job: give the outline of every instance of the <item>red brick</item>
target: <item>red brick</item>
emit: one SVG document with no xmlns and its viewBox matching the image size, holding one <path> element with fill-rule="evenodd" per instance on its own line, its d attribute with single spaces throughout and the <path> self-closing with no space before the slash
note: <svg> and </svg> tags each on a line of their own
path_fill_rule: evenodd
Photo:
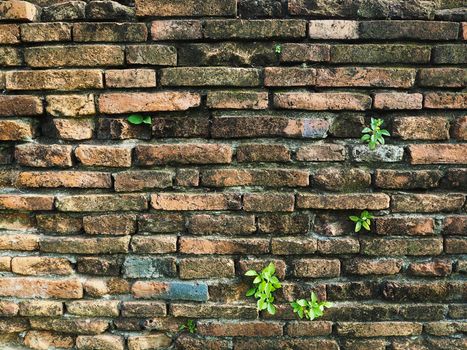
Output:
<svg viewBox="0 0 467 350">
<path fill-rule="evenodd" d="M 414 262 L 409 265 L 408 270 L 412 275 L 421 276 L 446 276 L 451 274 L 452 270 L 452 262 L 448 260 L 434 259 L 433 261 L 421 262 Z"/>
<path fill-rule="evenodd" d="M 311 20 L 309 23 L 309 37 L 312 39 L 331 39 L 344 40 L 359 39 L 359 24 L 357 21 L 345 20 Z"/>
<path fill-rule="evenodd" d="M 252 109 L 256 110 L 268 108 L 268 93 L 260 91 L 209 91 L 207 97 L 207 105 L 209 108 L 222 109 Z"/>
<path fill-rule="evenodd" d="M 290 193 L 246 193 L 243 197 L 243 210 L 251 212 L 292 212 L 294 209 L 294 194 Z"/>
<path fill-rule="evenodd" d="M 280 62 L 324 62 L 330 60 L 330 46 L 325 44 L 315 44 L 293 43 L 287 43 L 282 45 L 282 51 L 280 57 Z"/>
<path fill-rule="evenodd" d="M 449 139 L 449 123 L 447 119 L 443 117 L 435 117 L 431 116 L 427 117 L 417 117 L 395 117 L 393 124 L 393 136 L 399 137 L 404 140 L 444 140 Z"/>
<path fill-rule="evenodd" d="M 120 23 L 112 22 L 98 22 L 94 23 L 89 22 L 85 23 L 73 23 L 73 40 L 76 42 L 143 42 L 147 40 L 148 32 L 145 23 L 118 22 Z M 112 4 L 94 3 L 88 5 L 87 11 L 89 17 L 91 8 L 94 5 L 111 6 L 115 8 L 116 5 Z M 129 8 L 125 8 L 126 11 Z"/>
<path fill-rule="evenodd" d="M 105 81 L 106 87 L 117 88 L 128 88 L 151 87 L 156 87 L 156 72 L 151 69 L 126 69 L 122 70 L 105 70 Z"/>
<path fill-rule="evenodd" d="M 359 241 L 352 237 L 336 237 L 334 238 L 330 238 L 318 240 L 318 252 L 322 254 L 330 254 L 334 255 L 339 254 L 352 254 L 359 253 L 360 247 Z"/>
<path fill-rule="evenodd" d="M 371 108 L 371 97 L 367 95 L 354 93 L 318 93 L 296 92 L 286 92 L 282 93 L 274 93 L 274 103 L 275 107 L 287 109 L 319 110 L 365 110 Z"/>
<path fill-rule="evenodd" d="M 49 237 L 42 239 L 40 243 L 40 248 L 42 252 L 69 254 L 106 254 L 127 253 L 130 240 L 130 236 L 116 237 L 93 238 L 73 237 L 53 237 L 49 236 Z"/>
<path fill-rule="evenodd" d="M 59 119 L 55 118 L 49 120 L 42 125 L 42 134 L 47 137 L 60 139 L 67 140 L 85 140 L 93 138 L 94 125 L 94 121 L 91 119 Z"/>
<path fill-rule="evenodd" d="M 24 301 L 19 304 L 20 308 L 19 313 L 23 316 L 61 316 L 63 313 L 63 303 L 59 301 L 31 300 L 33 301 Z"/>
<path fill-rule="evenodd" d="M 286 329 L 286 333 L 290 336 L 296 337 L 313 336 L 323 336 L 330 335 L 332 331 L 332 322 L 326 321 L 305 322 L 301 321 L 292 321 L 287 324 Z"/>
<path fill-rule="evenodd" d="M 212 237 L 201 238 L 181 237 L 179 240 L 179 252 L 185 254 L 262 254 L 269 253 L 269 239 L 261 238 L 210 238 Z"/>
<path fill-rule="evenodd" d="M 27 144 L 16 145 L 15 150 L 15 158 L 18 164 L 25 166 L 38 167 L 50 167 L 54 166 L 61 167 L 72 167 L 72 159 L 71 157 L 72 147 L 63 145 L 46 145 L 29 143 Z"/>
<path fill-rule="evenodd" d="M 207 16 L 229 16 L 236 15 L 236 4 L 235 0 L 213 0 L 208 4 L 201 0 L 197 0 L 181 3 L 175 3 L 170 0 L 137 0 L 135 4 L 136 6 L 136 12 L 137 16 L 161 16 L 165 17 L 184 16 L 200 17 Z M 129 349 L 132 350 L 138 350 L 136 349 Z"/>
<path fill-rule="evenodd" d="M 424 105 L 425 108 L 434 109 L 467 109 L 467 94 L 463 93 L 454 93 L 448 92 L 444 93 L 438 92 L 429 93 L 425 94 Z"/>
<path fill-rule="evenodd" d="M 153 171 L 149 170 L 147 171 L 135 171 L 121 172 L 113 174 L 115 191 L 119 192 L 132 191 L 138 191 L 147 189 L 162 188 L 172 187 L 172 181 L 173 173 L 166 171 Z"/>
<path fill-rule="evenodd" d="M 144 194 L 89 194 L 87 195 L 70 195 L 58 196 L 56 202 L 56 206 L 59 211 L 72 212 L 101 211 L 121 211 L 144 210 L 148 208 L 147 200 Z"/>
<path fill-rule="evenodd" d="M 141 236 L 137 235 L 132 237 L 131 244 L 132 251 L 136 253 L 155 254 L 173 253 L 177 251 L 177 237 L 174 235 L 163 235 L 159 234 L 155 236 Z"/>
<path fill-rule="evenodd" d="M 418 144 L 416 145 L 409 145 L 408 150 L 410 157 L 410 164 L 467 164 L 467 144 Z"/>
<path fill-rule="evenodd" d="M 312 176 L 313 185 L 332 191 L 343 191 L 343 192 L 352 190 L 354 191 L 370 187 L 371 183 L 371 174 L 362 169 L 354 168 L 356 169 L 338 168 L 322 168 L 315 172 Z"/>
<path fill-rule="evenodd" d="M 297 207 L 304 209 L 330 209 L 337 210 L 360 209 L 377 210 L 389 208 L 390 199 L 388 195 L 381 193 L 377 193 L 371 194 L 367 193 L 357 194 L 328 194 L 324 195 L 320 194 L 307 194 L 303 193 L 297 195 Z"/>
<path fill-rule="evenodd" d="M 260 233 L 271 233 L 284 235 L 293 234 L 304 234 L 308 233 L 310 224 L 310 217 L 306 214 L 269 214 L 258 217 L 258 229 Z"/>
<path fill-rule="evenodd" d="M 115 215 L 113 214 L 102 215 L 92 216 L 83 216 L 83 225 L 84 229 L 87 234 L 110 235 L 125 235 L 132 234 L 136 232 L 136 216 L 130 214 L 126 215 L 120 213 Z"/>
<path fill-rule="evenodd" d="M 376 233 L 380 235 L 404 235 L 417 236 L 434 235 L 434 225 L 435 227 L 434 219 L 430 218 L 420 217 L 415 217 L 412 216 L 408 217 L 379 217 L 375 218 L 376 228 Z"/>
<path fill-rule="evenodd" d="M 315 278 L 328 277 L 338 277 L 340 274 L 340 261 L 337 259 L 300 259 L 294 261 L 293 265 L 294 275 L 297 277 Z"/>
<path fill-rule="evenodd" d="M 287 146 L 283 145 L 267 144 L 256 144 L 241 144 L 237 147 L 236 152 L 237 162 L 288 162 L 291 160 L 290 156 L 290 152 Z"/>
<path fill-rule="evenodd" d="M 37 223 L 37 227 L 41 230 L 62 234 L 77 233 L 81 231 L 82 227 L 82 218 L 74 217 L 63 214 L 37 214 L 36 217 Z"/>
<path fill-rule="evenodd" d="M 296 157 L 298 161 L 344 161 L 347 156 L 347 152 L 345 147 L 341 145 L 335 144 L 314 144 L 300 147 L 297 151 Z"/>
<path fill-rule="evenodd" d="M 58 334 L 53 332 L 45 331 L 37 331 L 33 330 L 27 332 L 24 339 L 24 344 L 30 348 L 43 349 L 48 349 L 52 347 L 71 349 L 74 345 L 74 338 L 70 335 L 66 335 Z"/>
<path fill-rule="evenodd" d="M 460 68 L 424 68 L 419 70 L 418 81 L 419 85 L 423 86 L 432 87 L 464 87 L 467 82 L 467 70 Z"/>
<path fill-rule="evenodd" d="M 121 167 L 131 167 L 131 147 L 127 147 L 96 145 L 80 145 L 75 150 L 75 154 L 78 160 L 85 166 Z"/>
<path fill-rule="evenodd" d="M 195 214 L 189 218 L 188 225 L 188 229 L 190 233 L 200 235 L 214 234 L 233 235 L 244 235 L 256 232 L 255 216 L 251 215 L 240 215 L 222 214 L 218 215 L 206 214 Z"/>
<path fill-rule="evenodd" d="M 47 171 L 43 172 L 21 172 L 18 176 L 17 181 L 17 185 L 21 187 L 42 188 L 40 187 L 49 188 L 65 187 L 74 188 L 111 188 L 112 184 L 110 174 L 99 172 L 67 171 L 55 172 L 57 171 Z"/>
<path fill-rule="evenodd" d="M 314 86 L 316 83 L 316 69 L 312 68 L 290 67 L 266 67 L 264 72 L 265 76 L 264 85 L 274 87 L 283 86 Z"/>
<path fill-rule="evenodd" d="M 135 158 L 137 163 L 144 166 L 175 163 L 184 164 L 217 164 L 230 163 L 232 158 L 232 149 L 230 145 L 216 144 L 198 144 L 192 143 L 190 144 L 170 144 L 148 145 L 138 145 L 135 149 Z"/>
<path fill-rule="evenodd" d="M 116 114 L 136 112 L 176 111 L 189 109 L 190 108 L 200 106 L 200 98 L 199 94 L 184 92 L 157 92 L 153 93 L 108 93 L 100 95 L 99 100 L 99 108 L 100 112 L 105 113 Z"/>
<path fill-rule="evenodd" d="M 313 238 L 282 237 L 284 238 L 272 238 L 271 249 L 273 254 L 278 255 L 284 255 L 307 254 L 312 254 L 316 252 L 317 248 L 317 240 Z"/>
<path fill-rule="evenodd" d="M 413 94 L 405 93 L 396 93 L 376 93 L 374 97 L 374 108 L 379 109 L 397 109 L 395 110 L 404 109 L 422 109 L 423 103 L 423 95 L 418 93 L 411 93 Z"/>
<path fill-rule="evenodd" d="M 444 218 L 443 225 L 443 229 L 442 233 L 446 235 L 467 235 L 467 216 L 448 216 Z"/>
<path fill-rule="evenodd" d="M 325 68 L 317 70 L 317 86 L 326 87 L 383 87 L 406 88 L 412 87 L 415 81 L 416 69 L 400 68 L 372 68 L 350 67 L 344 67 L 342 68 Z"/>
<path fill-rule="evenodd" d="M 35 221 L 33 217 L 27 213 L 19 213 L 8 213 L 0 214 L 0 229 L 7 230 L 15 231 L 30 230 L 35 227 Z"/>
<path fill-rule="evenodd" d="M 375 173 L 375 185 L 378 187 L 388 189 L 415 189 L 420 188 L 425 189 L 438 187 L 438 185 L 443 175 L 442 171 L 434 170 L 419 170 L 409 171 L 385 169 L 377 169 Z"/>
<path fill-rule="evenodd" d="M 346 273 L 354 275 L 358 275 L 362 276 L 369 275 L 392 275 L 397 274 L 400 272 L 403 265 L 403 260 L 399 259 L 377 259 L 357 258 L 344 263 L 344 269 Z"/>
<path fill-rule="evenodd" d="M 71 41 L 71 24 L 65 23 L 32 23 L 30 24 L 25 24 L 21 25 L 21 40 L 24 42 L 50 42 Z"/>
<path fill-rule="evenodd" d="M 39 240 L 40 236 L 27 233 L 29 234 L 8 234 L 0 235 L 0 250 L 28 251 L 33 251 L 39 249 Z"/>
<path fill-rule="evenodd" d="M 30 140 L 34 137 L 35 133 L 35 129 L 33 125 L 30 121 L 26 120 L 15 120 L 0 120 L 0 141 L 13 141 Z"/>
<path fill-rule="evenodd" d="M 33 329 L 46 330 L 51 330 L 62 333 L 87 334 L 99 334 L 104 332 L 109 327 L 109 323 L 107 320 L 93 319 L 79 319 L 75 318 L 65 319 L 41 318 L 36 318 L 31 321 L 31 326 Z"/>
<path fill-rule="evenodd" d="M 174 184 L 178 186 L 196 187 L 199 186 L 199 170 L 197 169 L 177 169 L 177 171 L 174 180 Z"/>
<path fill-rule="evenodd" d="M 367 323 L 338 323 L 337 333 L 344 336 L 362 337 L 395 336 L 409 336 L 420 335 L 422 331 L 422 324 L 407 322 L 389 322 Z"/>
<path fill-rule="evenodd" d="M 361 240 L 361 254 L 373 256 L 402 256 L 406 255 L 411 256 L 440 255 L 443 250 L 443 244 L 442 239 L 434 238 L 425 238 L 409 239 L 405 237 L 403 238 L 376 238 Z"/>
<path fill-rule="evenodd" d="M 451 133 L 452 137 L 457 139 L 458 140 L 463 141 L 467 141 L 467 116 L 457 118 L 454 123 Z"/>
<path fill-rule="evenodd" d="M 131 350 L 159 349 L 167 348 L 172 342 L 172 338 L 165 334 L 161 333 L 157 334 L 151 334 L 144 336 L 132 336 L 128 337 L 128 349 Z M 145 1 L 143 0 L 137 0 L 140 1 Z"/>
<path fill-rule="evenodd" d="M 77 117 L 93 115 L 96 113 L 94 102 L 94 94 L 77 95 L 79 94 L 72 94 L 70 95 L 50 95 L 46 96 L 47 105 L 46 109 L 49 114 L 55 117 Z"/>
<path fill-rule="evenodd" d="M 124 350 L 125 339 L 121 336 L 105 334 L 104 335 L 88 336 L 78 336 L 76 339 L 76 345 L 77 349 L 83 350 L 101 348 L 101 349 L 118 350 Z"/>
<path fill-rule="evenodd" d="M 252 337 L 263 336 L 267 337 L 278 336 L 282 336 L 283 332 L 283 324 L 275 322 L 252 321 L 234 322 L 204 321 L 200 321 L 198 324 L 198 330 L 199 334 L 209 336 L 229 336 Z"/>
<path fill-rule="evenodd" d="M 237 210 L 241 208 L 240 195 L 233 193 L 173 193 L 160 193 L 151 195 L 151 207 L 158 210 L 184 211 L 189 210 Z"/>
<path fill-rule="evenodd" d="M 99 70 L 85 70 L 69 69 L 67 70 L 34 70 L 10 71 L 6 73 L 6 87 L 10 90 L 60 90 L 67 91 L 72 90 L 95 89 L 103 88 L 103 81 L 102 72 Z"/>
<path fill-rule="evenodd" d="M 457 237 L 447 237 L 449 238 L 445 238 L 445 252 L 448 254 L 466 254 L 467 252 L 467 239 L 463 237 L 455 238 Z"/>
<path fill-rule="evenodd" d="M 12 260 L 12 272 L 22 275 L 69 275 L 74 271 L 70 262 L 66 259 L 61 258 L 41 257 L 14 257 Z"/>
<path fill-rule="evenodd" d="M 28 298 L 50 298 L 69 299 L 82 298 L 83 294 L 83 291 L 81 283 L 78 279 L 68 279 L 56 280 L 24 277 L 20 277 L 16 278 L 0 278 L 0 295 L 5 297 Z"/>
<path fill-rule="evenodd" d="M 42 100 L 36 96 L 20 95 L 0 95 L 0 116 L 31 116 L 40 115 L 43 113 L 43 109 Z"/>
<path fill-rule="evenodd" d="M 392 207 L 394 212 L 443 212 L 456 211 L 462 207 L 465 201 L 465 196 L 462 194 L 457 194 L 453 193 L 454 194 L 410 194 L 392 195 Z"/>
<path fill-rule="evenodd" d="M 233 278 L 235 274 L 234 260 L 226 258 L 217 258 L 209 257 L 207 258 L 190 258 L 180 259 L 179 264 L 179 275 L 181 279 L 196 279 L 219 278 Z"/>
<path fill-rule="evenodd" d="M 5 194 L 0 196 L 0 209 L 21 210 L 28 210 L 32 211 L 37 210 L 53 210 L 54 206 L 54 197 L 49 195 L 29 195 Z"/>
</svg>

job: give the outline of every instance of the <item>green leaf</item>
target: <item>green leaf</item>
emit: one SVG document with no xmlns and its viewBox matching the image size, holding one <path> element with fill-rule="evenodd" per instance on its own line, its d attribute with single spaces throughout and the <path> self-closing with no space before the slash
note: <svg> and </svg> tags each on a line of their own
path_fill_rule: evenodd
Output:
<svg viewBox="0 0 467 350">
<path fill-rule="evenodd" d="M 382 135 L 387 136 L 391 136 L 389 132 L 387 130 L 383 129 L 382 128 L 381 133 Z"/>
<path fill-rule="evenodd" d="M 370 231 L 370 225 L 365 221 L 360 224 L 368 231 Z"/>
<path fill-rule="evenodd" d="M 256 284 L 260 283 L 262 279 L 261 278 L 260 276 L 257 276 L 253 281 L 254 284 Z"/>
<path fill-rule="evenodd" d="M 366 134 L 362 136 L 361 139 L 363 141 L 367 141 L 369 140 L 371 136 L 368 134 Z"/>
<path fill-rule="evenodd" d="M 145 118 L 144 116 L 143 123 L 148 124 L 152 124 L 152 120 L 151 116 L 146 116 Z"/>
<path fill-rule="evenodd" d="M 370 128 L 366 127 L 362 130 L 362 133 L 371 133 L 372 131 Z"/>
<path fill-rule="evenodd" d="M 130 115 L 127 119 L 131 124 L 138 125 L 142 123 L 143 123 L 144 117 L 142 115 L 136 114 L 132 114 L 134 115 Z"/>
<path fill-rule="evenodd" d="M 359 232 L 360 231 L 362 226 L 362 222 L 360 221 L 358 221 L 355 226 L 355 232 Z"/>
<path fill-rule="evenodd" d="M 269 314 L 270 313 L 272 315 L 274 315 L 276 312 L 276 308 L 273 304 L 269 303 L 267 306 L 267 310 Z"/>
<path fill-rule="evenodd" d="M 248 290 L 246 294 L 247 297 L 254 295 L 256 291 L 256 288 L 252 288 Z"/>
<path fill-rule="evenodd" d="M 358 222 L 360 219 L 359 217 L 355 216 L 349 216 L 349 219 L 354 222 Z"/>
<path fill-rule="evenodd" d="M 246 272 L 245 275 L 248 276 L 257 276 L 258 274 L 257 272 L 253 270 L 250 270 Z"/>
</svg>

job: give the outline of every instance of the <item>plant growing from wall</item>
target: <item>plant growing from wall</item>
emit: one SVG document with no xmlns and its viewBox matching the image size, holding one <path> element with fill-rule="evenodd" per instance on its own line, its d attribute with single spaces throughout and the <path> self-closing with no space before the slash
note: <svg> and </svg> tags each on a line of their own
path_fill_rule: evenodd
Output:
<svg viewBox="0 0 467 350">
<path fill-rule="evenodd" d="M 282 50 L 282 46 L 280 44 L 276 44 L 275 47 L 275 53 L 277 54 L 281 54 Z"/>
<path fill-rule="evenodd" d="M 127 119 L 129 123 L 134 125 L 147 124 L 152 124 L 152 118 L 149 116 L 143 116 L 139 114 L 132 114 L 134 115 L 130 115 Z"/>
<path fill-rule="evenodd" d="M 364 135 L 360 138 L 364 142 L 368 142 L 370 150 L 375 150 L 378 144 L 382 145 L 386 144 L 383 136 L 390 136 L 390 133 L 386 130 L 381 128 L 384 122 L 382 119 L 377 119 L 371 118 L 370 128 L 366 127 L 361 131 Z"/>
<path fill-rule="evenodd" d="M 354 222 L 355 222 L 355 232 L 359 232 L 360 231 L 362 227 L 368 231 L 370 231 L 371 221 L 374 217 L 374 216 L 367 211 L 366 210 L 361 212 L 360 216 L 349 216 L 349 219 Z"/>
<path fill-rule="evenodd" d="M 181 325 L 180 324 L 179 330 L 182 331 L 187 330 L 189 333 L 194 334 L 197 332 L 197 329 L 195 321 L 191 320 L 187 320 L 187 322 Z"/>
<path fill-rule="evenodd" d="M 274 299 L 273 293 L 278 289 L 281 288 L 281 284 L 279 280 L 275 274 L 275 266 L 272 262 L 259 273 L 253 270 L 249 270 L 244 274 L 247 276 L 255 277 L 253 281 L 253 287 L 247 291 L 246 296 L 253 296 L 257 299 L 257 309 L 261 311 L 262 310 L 267 310 L 267 312 L 273 315 L 276 313 L 276 308 L 274 304 L 275 297 Z"/>
<path fill-rule="evenodd" d="M 323 301 L 319 301 L 315 292 L 311 292 L 310 300 L 302 299 L 297 300 L 292 302 L 291 305 L 295 314 L 296 312 L 301 319 L 305 318 L 309 320 L 313 320 L 318 318 L 324 315 L 324 310 L 333 306 L 332 302 Z"/>
</svg>

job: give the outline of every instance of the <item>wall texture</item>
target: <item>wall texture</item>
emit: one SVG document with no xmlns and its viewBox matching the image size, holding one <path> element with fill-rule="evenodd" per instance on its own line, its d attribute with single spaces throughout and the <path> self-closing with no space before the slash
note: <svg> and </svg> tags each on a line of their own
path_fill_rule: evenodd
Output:
<svg viewBox="0 0 467 350">
<path fill-rule="evenodd" d="M 467 191 L 467 69 L 467 21 L 465 8 L 453 8 L 462 1 L 446 1 L 444 10 L 437 1 L 362 0 L 157 0 L 87 1 L 0 1 L 0 248 L 0 348 L 5 349 L 45 349 L 58 348 L 90 350 L 208 349 L 382 350 L 466 350 Z M 278 311 L 275 316 L 256 312 L 254 299 L 244 296 L 252 280 L 243 276 L 247 269 L 260 269 L 273 261 L 284 287 L 276 292 Z M 288 304 L 292 299 L 308 297 L 312 290 L 335 305 L 319 321 L 299 321 Z M 373 152 L 358 139 L 371 117 L 382 118 L 392 136 Z M 355 233 L 348 217 L 366 209 L 376 216 L 370 232 Z M 133 112 L 152 117 L 152 124 L 132 125 L 126 120 Z M 197 320 L 197 335 L 177 332 L 178 327 L 189 319 Z"/>
</svg>

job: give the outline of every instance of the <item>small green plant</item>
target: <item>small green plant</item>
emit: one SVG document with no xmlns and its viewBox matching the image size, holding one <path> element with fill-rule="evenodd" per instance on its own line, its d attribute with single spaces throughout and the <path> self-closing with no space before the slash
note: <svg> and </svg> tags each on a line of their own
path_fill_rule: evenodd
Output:
<svg viewBox="0 0 467 350">
<path fill-rule="evenodd" d="M 259 273 L 253 270 L 250 270 L 245 273 L 246 276 L 254 276 L 255 278 L 253 281 L 253 287 L 247 291 L 246 296 L 253 296 L 257 299 L 257 309 L 261 311 L 262 310 L 267 310 L 267 312 L 273 315 L 276 313 L 276 308 L 274 304 L 274 298 L 273 294 L 277 289 L 281 288 L 281 284 L 279 280 L 275 274 L 275 266 L 272 262 Z"/>
<path fill-rule="evenodd" d="M 282 50 L 282 46 L 280 44 L 276 44 L 275 47 L 275 53 L 277 54 L 281 54 Z"/>
<path fill-rule="evenodd" d="M 363 135 L 361 138 L 361 140 L 368 143 L 370 150 L 375 150 L 378 144 L 384 145 L 385 141 L 383 136 L 390 136 L 390 133 L 386 130 L 380 128 L 384 122 L 382 119 L 377 119 L 371 118 L 371 123 L 370 128 L 366 127 L 362 131 Z"/>
<path fill-rule="evenodd" d="M 187 330 L 189 333 L 194 334 L 197 332 L 197 329 L 195 321 L 191 320 L 189 320 L 184 324 L 180 325 L 179 330 L 182 331 Z"/>
<path fill-rule="evenodd" d="M 371 220 L 375 217 L 369 213 L 369 212 L 365 210 L 366 211 L 361 212 L 360 216 L 349 216 L 349 219 L 354 222 L 355 222 L 355 232 L 359 232 L 363 226 L 367 231 L 370 231 Z"/>
<path fill-rule="evenodd" d="M 134 115 L 130 115 L 127 119 L 129 122 L 130 123 L 134 125 L 147 124 L 152 124 L 152 118 L 149 116 L 144 116 L 137 114 L 132 114 Z"/>
<path fill-rule="evenodd" d="M 291 303 L 294 313 L 297 313 L 301 320 L 305 317 L 305 318 L 309 320 L 313 320 L 323 316 L 325 308 L 329 308 L 333 306 L 332 302 L 323 301 L 319 302 L 315 292 L 311 292 L 310 300 L 302 299 L 297 300 Z"/>
</svg>

